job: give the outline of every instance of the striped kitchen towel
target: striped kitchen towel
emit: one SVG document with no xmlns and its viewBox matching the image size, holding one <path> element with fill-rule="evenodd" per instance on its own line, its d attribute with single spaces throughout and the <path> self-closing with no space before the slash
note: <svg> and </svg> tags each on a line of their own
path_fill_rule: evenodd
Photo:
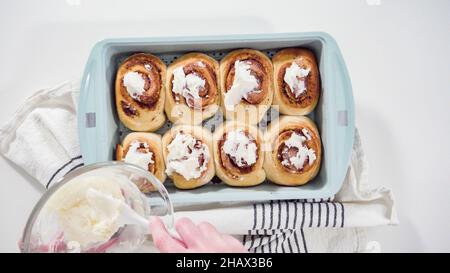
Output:
<svg viewBox="0 0 450 273">
<path fill-rule="evenodd" d="M 273 201 L 266 203 L 254 204 L 254 218 L 253 216 L 254 223 L 251 230 L 249 230 L 247 235 L 242 235 L 242 242 L 251 252 L 283 252 L 302 252 L 307 253 L 308 249 L 304 231 L 307 228 L 320 228 L 324 227 L 339 228 L 344 228 L 345 212 L 343 203 L 339 202 L 333 202 L 330 197 L 328 200 L 305 200 Z"/>
<path fill-rule="evenodd" d="M 195 222 L 208 221 L 217 227 L 219 231 L 237 236 L 251 252 L 305 252 L 362 251 L 362 228 L 397 223 L 392 192 L 388 189 L 383 187 L 373 188 L 367 181 L 367 164 L 358 131 L 356 132 L 351 162 L 342 188 L 336 196 L 325 199 L 275 201 L 262 203 L 212 203 L 205 205 L 177 206 L 175 218 L 189 217 Z M 79 81 L 65 83 L 54 88 L 41 90 L 27 100 L 23 106 L 18 110 L 9 123 L 0 129 L 0 153 L 6 158 L 16 164 L 41 183 L 47 189 L 67 173 L 84 165 L 80 152 L 77 133 L 76 107 L 79 93 Z"/>
</svg>

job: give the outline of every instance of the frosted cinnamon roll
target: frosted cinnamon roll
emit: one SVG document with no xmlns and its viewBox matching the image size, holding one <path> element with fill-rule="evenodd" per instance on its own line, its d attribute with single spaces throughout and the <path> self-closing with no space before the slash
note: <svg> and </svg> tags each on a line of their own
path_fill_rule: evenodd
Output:
<svg viewBox="0 0 450 273">
<path fill-rule="evenodd" d="M 271 122 L 265 135 L 265 142 L 266 146 L 264 167 L 268 179 L 277 184 L 291 186 L 302 185 L 312 180 L 317 174 L 320 168 L 322 153 L 320 136 L 315 125 L 309 118 L 301 116 L 283 116 Z"/>
<path fill-rule="evenodd" d="M 180 189 L 191 189 L 199 187 L 206 184 L 214 177 L 215 171 L 213 157 L 212 140 L 212 136 L 210 132 L 203 128 L 198 126 L 179 125 L 166 132 L 162 139 L 163 149 L 163 153 L 166 165 L 166 173 L 173 181 L 175 186 Z"/>
<path fill-rule="evenodd" d="M 306 115 L 313 111 L 318 102 L 320 94 L 320 82 L 318 66 L 313 52 L 309 50 L 300 48 L 290 48 L 279 51 L 272 59 L 274 70 L 274 82 L 275 88 L 273 104 L 278 106 L 280 113 L 290 115 Z"/>
<path fill-rule="evenodd" d="M 223 58 L 220 63 L 220 87 L 222 91 L 221 104 L 226 119 L 231 120 L 238 120 L 250 124 L 255 124 L 259 122 L 270 107 L 272 103 L 273 93 L 273 68 L 270 59 L 260 51 L 249 49 L 234 50 Z"/>
<path fill-rule="evenodd" d="M 170 121 L 174 123 L 183 124 L 199 124 L 204 120 L 213 116 L 219 108 L 220 100 L 220 92 L 218 86 L 218 75 L 219 65 L 217 61 L 207 55 L 200 53 L 189 53 L 179 58 L 170 65 L 167 71 L 165 111 Z"/>
<path fill-rule="evenodd" d="M 253 186 L 261 183 L 265 180 L 266 175 L 263 169 L 264 156 L 263 149 L 263 138 L 261 133 L 256 127 L 232 121 L 228 121 L 216 129 L 213 136 L 214 157 L 216 169 L 216 175 L 225 183 L 232 186 Z"/>
<path fill-rule="evenodd" d="M 165 94 L 164 89 L 164 85 L 166 70 L 166 66 L 160 59 L 153 55 L 149 54 L 139 53 L 128 57 L 120 66 L 117 72 L 115 86 L 116 106 L 119 118 L 124 125 L 128 128 L 135 131 L 154 131 L 160 128 L 165 122 L 164 107 Z"/>
<path fill-rule="evenodd" d="M 162 183 L 166 180 L 165 167 L 162 151 L 162 147 L 161 136 L 153 133 L 147 133 L 135 132 L 127 135 L 122 142 L 122 144 L 118 144 L 116 148 L 116 160 L 122 161 L 136 165 L 150 172 Z M 140 190 L 145 193 L 155 190 L 152 184 L 147 181 L 141 180 L 135 182 Z"/>
</svg>

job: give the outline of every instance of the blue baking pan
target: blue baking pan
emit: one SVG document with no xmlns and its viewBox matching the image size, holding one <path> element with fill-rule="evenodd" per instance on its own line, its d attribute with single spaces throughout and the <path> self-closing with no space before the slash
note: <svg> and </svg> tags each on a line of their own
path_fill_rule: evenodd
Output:
<svg viewBox="0 0 450 273">
<path fill-rule="evenodd" d="M 294 187 L 286 187 L 273 184 L 268 181 L 258 186 L 247 188 L 236 188 L 227 186 L 223 183 L 211 183 L 200 188 L 186 191 L 177 190 L 169 180 L 166 185 L 174 203 L 202 203 L 236 201 L 254 201 L 288 199 L 327 198 L 333 196 L 341 187 L 348 168 L 353 142 L 355 126 L 354 104 L 350 79 L 342 56 L 335 40 L 328 34 L 321 32 L 312 32 L 308 33 L 293 33 L 246 35 L 216 36 L 139 38 L 109 39 L 98 42 L 91 51 L 82 79 L 78 111 L 78 128 L 81 151 L 85 164 L 113 160 L 115 146 L 128 132 L 120 122 L 115 109 L 114 91 L 115 75 L 121 60 L 136 52 L 147 52 L 159 56 L 166 64 L 170 64 L 174 58 L 191 51 L 205 52 L 218 60 L 231 50 L 239 48 L 254 48 L 264 52 L 271 57 L 277 50 L 288 47 L 305 47 L 313 50 L 318 61 L 321 79 L 321 96 L 317 107 L 310 116 L 316 123 L 321 134 L 323 149 L 323 159 L 320 172 L 314 180 L 302 186 Z M 167 123 L 162 130 L 169 128 L 171 124 Z"/>
</svg>

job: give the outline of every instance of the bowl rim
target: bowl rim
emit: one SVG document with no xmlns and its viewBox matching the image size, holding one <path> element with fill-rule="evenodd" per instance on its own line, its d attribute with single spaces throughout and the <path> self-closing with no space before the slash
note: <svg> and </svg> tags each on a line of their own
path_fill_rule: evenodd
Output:
<svg viewBox="0 0 450 273">
<path fill-rule="evenodd" d="M 27 253 L 31 251 L 30 246 L 31 237 L 34 225 L 42 209 L 51 196 L 62 187 L 76 177 L 80 175 L 106 167 L 118 168 L 117 167 L 125 168 L 145 178 L 153 184 L 162 197 L 167 208 L 169 217 L 168 222 L 164 222 L 169 226 L 169 228 L 173 226 L 174 218 L 173 219 L 174 214 L 173 203 L 172 203 L 168 192 L 164 185 L 152 174 L 149 172 L 136 165 L 120 161 L 104 161 L 83 166 L 70 172 L 59 179 L 43 194 L 35 205 L 28 217 L 25 227 L 22 234 L 21 245 L 21 252 Z M 140 192 L 143 202 L 149 207 L 148 198 L 145 194 L 141 192 L 135 184 L 131 182 L 136 188 L 136 190 Z"/>
</svg>

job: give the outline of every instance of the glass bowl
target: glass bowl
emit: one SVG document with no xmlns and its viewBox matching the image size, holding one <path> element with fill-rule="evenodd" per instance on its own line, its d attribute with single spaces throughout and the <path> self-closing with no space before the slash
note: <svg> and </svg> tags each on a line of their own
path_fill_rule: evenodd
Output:
<svg viewBox="0 0 450 273">
<path fill-rule="evenodd" d="M 44 194 L 33 209 L 25 227 L 22 239 L 22 252 L 132 252 L 141 246 L 145 240 L 148 232 L 138 225 L 132 225 L 128 224 L 121 227 L 109 221 L 111 215 L 116 215 L 117 211 L 109 209 L 107 205 L 105 210 L 96 210 L 88 205 L 85 197 L 87 189 L 91 188 L 104 191 L 108 194 L 120 199 L 140 215 L 148 219 L 151 216 L 160 216 L 169 230 L 173 227 L 173 207 L 166 189 L 160 181 L 153 175 L 137 166 L 122 162 L 114 161 L 89 165 L 70 172 Z M 145 195 L 140 191 L 137 185 L 153 189 L 153 191 Z"/>
</svg>

